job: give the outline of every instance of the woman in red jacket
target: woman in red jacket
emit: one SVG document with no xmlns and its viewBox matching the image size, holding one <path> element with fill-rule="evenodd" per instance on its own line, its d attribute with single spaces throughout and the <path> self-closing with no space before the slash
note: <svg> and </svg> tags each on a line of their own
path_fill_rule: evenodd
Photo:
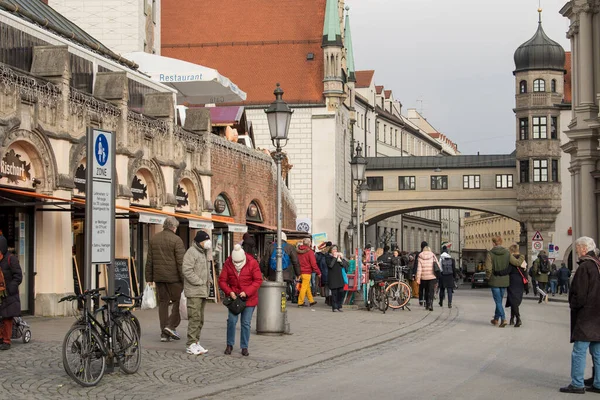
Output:
<svg viewBox="0 0 600 400">
<path fill-rule="evenodd" d="M 243 356 L 249 356 L 248 345 L 250 335 L 251 321 L 254 310 L 258 303 L 258 291 L 263 281 L 262 276 L 258 262 L 250 255 L 245 253 L 239 244 L 236 244 L 231 255 L 225 262 L 219 278 L 219 286 L 226 295 L 234 299 L 238 296 L 246 300 L 246 306 L 241 314 L 241 332 L 240 343 Z M 229 311 L 227 326 L 227 346 L 224 353 L 229 356 L 233 349 L 235 342 L 235 334 L 238 316 L 233 314 Z"/>
</svg>

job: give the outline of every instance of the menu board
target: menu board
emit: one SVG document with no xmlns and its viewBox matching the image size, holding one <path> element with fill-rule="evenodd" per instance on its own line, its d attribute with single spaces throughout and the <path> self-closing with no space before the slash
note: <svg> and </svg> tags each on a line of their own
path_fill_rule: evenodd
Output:
<svg viewBox="0 0 600 400">
<path fill-rule="evenodd" d="M 136 295 L 133 289 L 131 270 L 130 259 L 126 258 L 121 259 L 117 258 L 114 264 L 114 290 L 125 295 L 133 297 Z M 116 303 L 121 307 L 130 307 L 134 305 L 133 300 L 120 295 Z M 108 279 L 108 273 L 104 276 Z"/>
</svg>

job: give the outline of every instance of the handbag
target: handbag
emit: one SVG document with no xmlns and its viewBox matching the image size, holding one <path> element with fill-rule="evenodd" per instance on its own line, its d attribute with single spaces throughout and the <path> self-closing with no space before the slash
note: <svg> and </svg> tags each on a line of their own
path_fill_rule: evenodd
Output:
<svg viewBox="0 0 600 400">
<path fill-rule="evenodd" d="M 438 280 L 441 274 L 441 269 L 439 265 L 439 261 L 434 256 L 435 261 L 434 262 L 433 268 L 434 272 L 434 274 Z"/>
<path fill-rule="evenodd" d="M 236 299 L 232 299 L 231 297 L 227 297 L 223 300 L 223 304 L 228 308 L 231 313 L 235 315 L 239 315 L 246 307 L 246 303 L 244 299 L 237 295 Z"/>
<path fill-rule="evenodd" d="M 521 271 L 521 269 L 519 268 L 517 268 L 518 271 L 522 277 L 524 285 L 528 285 L 529 281 L 528 280 Z"/>
</svg>

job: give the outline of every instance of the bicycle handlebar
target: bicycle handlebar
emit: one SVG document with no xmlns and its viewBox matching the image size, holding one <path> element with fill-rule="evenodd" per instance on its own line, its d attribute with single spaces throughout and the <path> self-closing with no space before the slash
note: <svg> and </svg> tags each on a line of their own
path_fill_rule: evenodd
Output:
<svg viewBox="0 0 600 400">
<path fill-rule="evenodd" d="M 62 298 L 57 302 L 60 303 L 64 301 L 72 301 L 82 299 L 82 301 L 86 297 L 98 297 L 100 292 L 105 290 L 104 286 L 101 288 L 91 289 L 86 291 L 79 295 L 72 295 L 66 296 Z"/>
</svg>

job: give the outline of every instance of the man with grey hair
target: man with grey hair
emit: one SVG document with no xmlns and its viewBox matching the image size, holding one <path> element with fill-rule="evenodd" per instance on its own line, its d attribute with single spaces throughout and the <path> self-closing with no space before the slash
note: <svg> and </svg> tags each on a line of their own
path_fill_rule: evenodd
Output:
<svg viewBox="0 0 600 400">
<path fill-rule="evenodd" d="M 571 341 L 573 345 L 571 364 L 571 383 L 567 386 L 560 389 L 561 392 L 582 394 L 586 391 L 584 379 L 584 374 L 586 363 L 586 354 L 589 348 L 595 366 L 600 365 L 600 261 L 594 251 L 596 247 L 593 239 L 586 237 L 581 237 L 575 241 L 575 249 L 579 258 L 579 265 L 572 282 L 569 294 L 569 302 L 571 310 Z M 599 368 L 594 368 L 594 375 L 592 385 L 586 389 L 592 392 L 600 393 L 600 372 Z"/>
<path fill-rule="evenodd" d="M 180 300 L 183 289 L 183 276 L 182 269 L 183 259 L 186 251 L 182 240 L 176 233 L 179 223 L 175 217 L 169 215 L 164 222 L 163 231 L 155 235 L 150 241 L 145 272 L 146 282 L 156 287 L 158 298 L 158 309 L 162 342 L 167 342 L 171 339 L 179 340 L 181 336 L 175 331 L 181 321 L 179 309 Z M 173 305 L 169 315 L 169 304 Z"/>
</svg>

